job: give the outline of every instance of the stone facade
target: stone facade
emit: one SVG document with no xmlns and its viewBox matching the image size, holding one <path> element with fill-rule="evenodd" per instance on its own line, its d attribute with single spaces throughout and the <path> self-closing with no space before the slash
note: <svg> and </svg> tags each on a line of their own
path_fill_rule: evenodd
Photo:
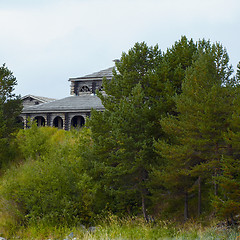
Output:
<svg viewBox="0 0 240 240">
<path fill-rule="evenodd" d="M 74 78 L 70 78 L 69 80 L 71 83 L 70 94 L 73 95 L 80 95 L 84 93 L 91 93 L 95 94 L 96 90 L 102 91 L 103 89 L 102 84 L 102 80 L 104 76 L 107 80 L 111 80 L 113 75 L 112 76 L 113 67 L 91 74 L 87 75 L 83 77 Z"/>
<path fill-rule="evenodd" d="M 28 128 L 28 121 L 36 120 L 38 126 L 47 126 L 56 127 L 62 129 L 69 130 L 74 127 L 80 127 L 84 125 L 88 117 L 90 117 L 91 109 L 95 109 L 99 111 L 103 111 L 104 109 L 100 99 L 95 94 L 96 90 L 102 91 L 102 81 L 103 77 L 110 80 L 112 79 L 112 72 L 113 68 L 108 68 L 108 69 L 78 78 L 70 78 L 69 80 L 71 84 L 70 92 L 71 96 L 58 100 L 46 98 L 38 97 L 32 95 L 28 95 L 23 98 L 23 103 L 24 107 L 20 117 L 23 122 L 24 128 Z"/>
<path fill-rule="evenodd" d="M 22 101 L 24 109 L 26 107 L 38 105 L 44 103 L 50 102 L 54 100 L 55 100 L 57 99 L 42 97 L 31 95 L 27 95 L 23 97 L 22 96 Z"/>
</svg>

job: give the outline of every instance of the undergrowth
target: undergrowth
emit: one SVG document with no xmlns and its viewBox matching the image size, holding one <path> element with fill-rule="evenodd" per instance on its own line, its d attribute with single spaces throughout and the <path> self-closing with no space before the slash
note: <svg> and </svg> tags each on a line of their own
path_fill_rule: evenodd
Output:
<svg viewBox="0 0 240 240">
<path fill-rule="evenodd" d="M 66 239 L 83 240 L 100 240 L 104 239 L 109 240 L 140 240 L 169 239 L 181 240 L 189 239 L 202 239 L 211 240 L 215 239 L 222 240 L 228 239 L 230 240 L 237 239 L 240 234 L 238 227 L 230 228 L 223 226 L 219 227 L 215 222 L 208 226 L 204 226 L 198 222 L 190 221 L 183 224 L 177 224 L 172 221 L 161 221 L 156 220 L 155 222 L 147 223 L 141 218 L 127 218 L 121 219 L 115 216 L 111 216 L 107 219 L 102 219 L 95 227 L 86 227 L 80 224 L 74 227 L 52 227 L 40 224 L 28 226 L 27 228 L 23 227 L 15 230 L 14 232 L 10 231 L 3 234 L 0 229 L 1 236 L 9 240 L 11 239 L 42 240 L 58 240 Z"/>
</svg>

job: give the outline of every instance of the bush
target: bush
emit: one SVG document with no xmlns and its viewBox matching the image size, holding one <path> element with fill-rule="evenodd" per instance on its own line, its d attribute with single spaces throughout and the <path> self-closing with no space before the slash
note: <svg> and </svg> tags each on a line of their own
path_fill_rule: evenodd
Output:
<svg viewBox="0 0 240 240">
<path fill-rule="evenodd" d="M 86 164 L 82 159 L 80 150 L 85 151 L 90 145 L 89 130 L 86 129 L 77 133 L 60 131 L 51 128 L 40 128 L 38 129 L 33 129 L 20 132 L 18 136 L 20 149 L 27 160 L 18 166 L 14 166 L 6 172 L 2 179 L 0 187 L 0 194 L 6 202 L 10 202 L 15 206 L 21 217 L 19 222 L 26 224 L 39 222 L 50 225 L 73 225 L 78 222 L 87 223 L 92 219 L 92 207 L 95 191 L 91 178 L 87 173 L 85 168 Z M 30 141 L 32 139 L 41 144 L 37 145 Z"/>
<path fill-rule="evenodd" d="M 37 126 L 35 122 L 31 123 L 31 128 L 27 129 L 21 129 L 18 133 L 16 137 L 16 142 L 19 148 L 21 153 L 25 159 L 31 158 L 32 159 L 37 159 L 37 158 L 52 152 L 54 148 L 56 148 L 59 144 L 64 145 L 62 144 L 69 134 L 63 130 L 59 130 L 56 128 L 47 127 L 41 128 L 37 127 Z"/>
</svg>

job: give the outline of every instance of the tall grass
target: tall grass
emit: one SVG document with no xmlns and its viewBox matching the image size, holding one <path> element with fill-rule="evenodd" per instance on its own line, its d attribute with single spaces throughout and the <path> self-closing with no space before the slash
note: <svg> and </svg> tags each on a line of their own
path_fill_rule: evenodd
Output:
<svg viewBox="0 0 240 240">
<path fill-rule="evenodd" d="M 153 223 L 146 223 L 142 218 L 129 218 L 121 219 L 111 215 L 108 219 L 102 219 L 99 224 L 94 227 L 85 227 L 81 225 L 72 228 L 66 227 L 51 227 L 44 225 L 33 225 L 26 228 L 23 227 L 15 231 L 15 233 L 10 231 L 8 235 L 7 231 L 2 237 L 9 239 L 24 239 L 28 240 L 32 239 L 37 240 L 49 239 L 53 240 L 55 239 L 96 240 L 135 240 L 139 239 L 143 240 L 166 239 L 173 239 L 178 240 L 193 239 L 214 240 L 212 239 L 225 240 L 227 239 L 232 240 L 236 240 L 240 234 L 238 228 L 217 227 L 215 223 L 210 226 L 202 226 L 202 224 L 192 221 L 179 225 L 170 221 L 157 221 Z"/>
</svg>

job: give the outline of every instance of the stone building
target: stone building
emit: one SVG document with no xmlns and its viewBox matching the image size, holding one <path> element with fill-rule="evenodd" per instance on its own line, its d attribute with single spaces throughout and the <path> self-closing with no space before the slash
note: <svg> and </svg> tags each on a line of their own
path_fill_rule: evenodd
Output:
<svg viewBox="0 0 240 240">
<path fill-rule="evenodd" d="M 22 100 L 23 106 L 24 108 L 29 106 L 33 106 L 38 105 L 44 103 L 50 102 L 55 100 L 57 99 L 43 97 L 31 95 L 27 95 L 23 97 L 22 96 Z"/>
<path fill-rule="evenodd" d="M 91 109 L 95 109 L 99 111 L 103 111 L 104 107 L 102 104 L 100 99 L 95 94 L 96 90 L 102 91 L 102 80 L 104 76 L 107 80 L 111 80 L 113 75 L 112 74 L 113 67 L 82 77 L 74 78 L 69 78 L 70 86 L 70 96 L 62 99 L 57 100 L 48 98 L 38 97 L 32 95 L 28 95 L 22 98 L 24 107 L 22 112 L 20 116 L 21 120 L 24 124 L 24 128 L 27 128 L 27 123 L 29 118 L 32 120 L 36 120 L 38 126 L 49 126 L 56 127 L 60 129 L 70 130 L 73 127 L 80 127 L 84 125 L 87 117 L 90 117 Z"/>
</svg>

